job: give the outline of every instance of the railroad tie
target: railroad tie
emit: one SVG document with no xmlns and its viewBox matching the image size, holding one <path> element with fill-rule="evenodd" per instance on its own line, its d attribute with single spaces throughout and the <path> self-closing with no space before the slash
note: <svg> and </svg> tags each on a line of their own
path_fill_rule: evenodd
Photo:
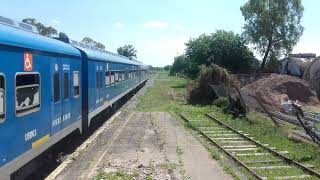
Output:
<svg viewBox="0 0 320 180">
<path fill-rule="evenodd" d="M 257 148 L 241 148 L 237 149 L 227 149 L 225 150 L 233 152 L 238 151 L 256 151 L 259 149 Z"/>
<path fill-rule="evenodd" d="M 249 143 L 249 141 L 234 141 L 230 140 L 232 141 L 220 141 L 220 143 L 225 144 L 234 144 L 245 143 Z"/>
<path fill-rule="evenodd" d="M 251 161 L 244 161 L 245 164 L 250 164 L 265 163 L 272 163 L 283 162 L 283 161 L 279 159 L 280 160 L 259 160 L 253 161 L 255 160 Z"/>
<path fill-rule="evenodd" d="M 233 138 L 212 138 L 215 140 L 243 140 L 243 138 L 240 138 L 237 137 Z M 245 142 L 247 142 L 246 140 Z"/>
<path fill-rule="evenodd" d="M 224 148 L 255 148 L 258 146 L 254 145 L 240 145 L 236 146 L 232 145 L 234 146 L 228 145 L 222 146 Z"/>
<path fill-rule="evenodd" d="M 288 169 L 292 168 L 292 166 L 284 165 L 281 165 L 277 166 L 268 166 L 254 167 L 250 167 L 251 169 L 256 170 L 266 170 L 281 169 Z"/>
<path fill-rule="evenodd" d="M 241 154 L 235 154 L 238 156 L 266 156 L 271 154 L 269 153 L 245 153 Z"/>
<path fill-rule="evenodd" d="M 237 134 L 222 134 L 212 133 L 209 135 L 218 136 L 237 136 Z"/>
<path fill-rule="evenodd" d="M 310 178 L 313 176 L 309 175 L 298 175 L 294 176 L 284 176 L 274 177 L 274 179 L 279 180 L 295 179 L 301 179 Z"/>
</svg>

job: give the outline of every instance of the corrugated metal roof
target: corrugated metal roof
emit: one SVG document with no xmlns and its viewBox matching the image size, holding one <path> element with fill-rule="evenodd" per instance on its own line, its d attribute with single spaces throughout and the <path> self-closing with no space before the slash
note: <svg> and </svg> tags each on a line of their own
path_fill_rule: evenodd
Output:
<svg viewBox="0 0 320 180">
<path fill-rule="evenodd" d="M 139 65 L 143 65 L 142 63 L 133 59 L 130 59 L 127 57 L 120 55 L 101 49 L 86 45 L 86 44 L 78 42 L 73 40 L 69 40 L 69 42 L 70 44 L 86 53 L 86 54 L 90 59 L 94 59 L 112 62 L 114 62 L 126 64 Z"/>
<path fill-rule="evenodd" d="M 26 31 L 12 27 L 1 24 L 0 25 L 0 44 L 31 49 L 45 51 L 49 52 L 62 54 L 76 56 L 80 57 L 81 55 L 79 51 L 79 50 L 68 44 L 57 40 Z"/>
</svg>

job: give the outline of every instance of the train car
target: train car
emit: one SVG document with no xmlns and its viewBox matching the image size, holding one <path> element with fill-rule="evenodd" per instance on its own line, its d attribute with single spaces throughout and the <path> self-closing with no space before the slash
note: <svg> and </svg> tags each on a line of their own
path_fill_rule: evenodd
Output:
<svg viewBox="0 0 320 180">
<path fill-rule="evenodd" d="M 142 63 L 73 41 L 67 43 L 39 35 L 35 27 L 0 16 L 0 180 L 6 180 L 10 179 L 11 174 L 69 134 L 77 130 L 82 132 L 88 128 L 92 118 L 146 80 L 145 72 L 146 70 Z"/>
<path fill-rule="evenodd" d="M 82 67 L 83 77 L 82 82 L 84 83 L 83 87 L 88 87 L 83 90 L 83 123 L 82 125 L 84 131 L 86 127 L 89 127 L 92 119 L 98 114 L 134 89 L 146 80 L 146 72 L 147 68 L 142 63 L 130 58 L 116 54 L 75 41 L 67 39 L 63 39 L 63 41 L 72 45 L 80 50 L 82 55 L 83 61 Z"/>
<path fill-rule="evenodd" d="M 81 113 L 82 100 L 81 93 L 75 83 L 75 78 L 81 78 L 81 54 L 77 49 L 70 45 L 53 39 L 38 35 L 34 27 L 27 24 L 16 22 L 10 19 L 1 18 L 0 21 L 6 25 L 0 24 L 0 115 L 0 179 L 9 179 L 10 174 L 18 169 L 71 132 L 77 129 L 81 128 Z"/>
</svg>

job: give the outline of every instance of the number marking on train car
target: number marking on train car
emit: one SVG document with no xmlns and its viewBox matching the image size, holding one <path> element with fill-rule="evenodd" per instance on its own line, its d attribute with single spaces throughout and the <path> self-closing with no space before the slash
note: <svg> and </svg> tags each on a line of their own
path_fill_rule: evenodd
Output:
<svg viewBox="0 0 320 180">
<path fill-rule="evenodd" d="M 28 141 L 37 136 L 37 130 L 35 129 L 26 133 L 25 134 L 25 141 Z"/>
</svg>

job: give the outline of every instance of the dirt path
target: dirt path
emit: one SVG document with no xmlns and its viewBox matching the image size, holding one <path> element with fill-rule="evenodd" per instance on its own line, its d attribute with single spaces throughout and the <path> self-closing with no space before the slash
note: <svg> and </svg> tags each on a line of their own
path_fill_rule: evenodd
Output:
<svg viewBox="0 0 320 180">
<path fill-rule="evenodd" d="M 125 177 L 129 177 L 133 179 L 200 179 L 232 179 L 226 175 L 225 176 L 223 171 L 214 160 L 210 159 L 207 150 L 190 134 L 182 127 L 167 113 L 161 113 L 135 112 L 123 111 L 97 138 L 91 145 L 81 152 L 79 156 L 71 163 L 58 175 L 56 179 L 89 179 L 93 178 L 102 179 L 113 176 Z"/>
</svg>

